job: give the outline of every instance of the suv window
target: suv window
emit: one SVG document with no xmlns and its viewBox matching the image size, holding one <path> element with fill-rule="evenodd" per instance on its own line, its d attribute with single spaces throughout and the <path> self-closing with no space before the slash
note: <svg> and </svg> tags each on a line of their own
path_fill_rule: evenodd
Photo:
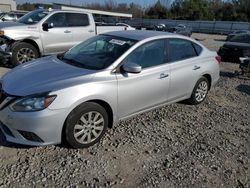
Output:
<svg viewBox="0 0 250 188">
<path fill-rule="evenodd" d="M 89 25 L 89 21 L 88 16 L 87 14 L 73 13 L 67 13 L 67 19 L 69 26 L 75 27 L 80 26 L 87 26 Z"/>
<path fill-rule="evenodd" d="M 191 58 L 197 56 L 196 52 L 192 44 L 192 42 L 184 39 L 170 39 L 168 40 L 169 56 L 169 61 L 172 62 L 186 59 Z"/>
<path fill-rule="evenodd" d="M 19 23 L 28 24 L 30 25 L 35 24 L 39 22 L 41 20 L 46 16 L 47 16 L 48 12 L 46 12 L 42 10 L 35 10 L 37 11 L 33 11 L 28 13 L 21 17 L 18 21 Z"/>
<path fill-rule="evenodd" d="M 67 27 L 66 16 L 66 14 L 64 13 L 56 13 L 54 14 L 50 17 L 47 19 L 46 23 L 48 23 L 48 25 L 55 27 Z"/>
<path fill-rule="evenodd" d="M 165 40 L 156 40 L 158 41 L 149 42 L 145 44 L 144 44 L 133 51 L 127 58 L 127 62 L 130 62 L 135 63 L 139 65 L 143 68 L 145 68 L 163 64 L 165 63 Z"/>
</svg>

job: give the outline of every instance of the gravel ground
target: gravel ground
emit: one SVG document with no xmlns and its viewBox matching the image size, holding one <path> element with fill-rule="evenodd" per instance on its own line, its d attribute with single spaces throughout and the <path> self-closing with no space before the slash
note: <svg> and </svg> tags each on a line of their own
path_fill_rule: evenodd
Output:
<svg viewBox="0 0 250 188">
<path fill-rule="evenodd" d="M 221 63 L 221 78 L 217 86 L 211 90 L 206 101 L 202 105 L 194 106 L 179 103 L 170 105 L 135 117 L 129 120 L 122 122 L 109 131 L 99 144 L 87 149 L 69 149 L 62 146 L 32 147 L 32 148 L 10 144 L 5 141 L 2 134 L 0 137 L 0 187 L 41 187 L 45 186 L 68 187 L 193 187 L 250 187 L 250 121 L 249 114 L 250 92 L 250 79 L 236 76 L 232 73 L 237 69 L 238 65 L 230 63 Z M 217 50 L 226 36 L 196 34 L 192 35 L 213 50 Z"/>
</svg>

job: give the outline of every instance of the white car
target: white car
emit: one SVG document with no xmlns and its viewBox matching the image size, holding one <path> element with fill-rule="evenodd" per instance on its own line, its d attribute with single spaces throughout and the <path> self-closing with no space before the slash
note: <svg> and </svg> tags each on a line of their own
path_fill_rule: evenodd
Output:
<svg viewBox="0 0 250 188">
<path fill-rule="evenodd" d="M 125 26 L 126 28 L 126 30 L 136 30 L 136 28 L 130 26 L 130 25 L 123 23 L 116 23 L 116 26 Z"/>
</svg>

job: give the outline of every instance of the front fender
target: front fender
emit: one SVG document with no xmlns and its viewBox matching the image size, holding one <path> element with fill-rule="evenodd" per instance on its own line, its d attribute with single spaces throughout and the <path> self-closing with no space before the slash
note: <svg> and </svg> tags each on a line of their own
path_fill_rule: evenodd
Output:
<svg viewBox="0 0 250 188">
<path fill-rule="evenodd" d="M 31 31 L 23 30 L 22 31 L 16 30 L 17 31 L 10 30 L 6 30 L 4 34 L 5 38 L 9 41 L 9 44 L 12 44 L 16 42 L 26 41 L 31 40 L 31 41 L 36 43 L 38 47 L 40 52 L 43 52 L 42 42 L 40 36 L 39 32 L 35 31 Z"/>
</svg>

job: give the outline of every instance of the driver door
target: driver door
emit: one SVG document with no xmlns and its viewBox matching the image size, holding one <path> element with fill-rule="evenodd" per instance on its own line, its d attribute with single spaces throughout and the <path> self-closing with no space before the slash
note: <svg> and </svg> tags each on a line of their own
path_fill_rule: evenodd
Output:
<svg viewBox="0 0 250 188">
<path fill-rule="evenodd" d="M 42 28 L 41 35 L 43 46 L 45 56 L 46 55 L 59 53 L 64 52 L 71 48 L 74 44 L 73 39 L 71 28 L 68 26 L 67 17 L 67 13 L 56 13 L 52 15 L 44 22 L 48 24 L 50 28 L 47 31 Z"/>
</svg>

